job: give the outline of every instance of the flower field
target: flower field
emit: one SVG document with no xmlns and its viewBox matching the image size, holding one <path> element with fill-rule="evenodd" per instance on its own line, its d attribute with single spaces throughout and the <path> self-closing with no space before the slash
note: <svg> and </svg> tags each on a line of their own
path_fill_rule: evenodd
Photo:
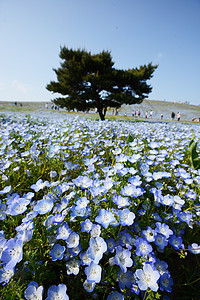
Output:
<svg viewBox="0 0 200 300">
<path fill-rule="evenodd" d="M 98 121 L 89 119 L 69 117 L 62 115 L 58 118 L 51 118 L 44 115 L 38 116 L 6 114 L 0 116 L 0 174 L 1 178 L 0 195 L 0 291 L 1 299 L 38 299 L 73 299 L 105 299 L 109 300 L 136 299 L 199 299 L 200 273 L 200 165 L 199 159 L 200 129 L 199 124 L 134 122 L 110 121 Z"/>
</svg>

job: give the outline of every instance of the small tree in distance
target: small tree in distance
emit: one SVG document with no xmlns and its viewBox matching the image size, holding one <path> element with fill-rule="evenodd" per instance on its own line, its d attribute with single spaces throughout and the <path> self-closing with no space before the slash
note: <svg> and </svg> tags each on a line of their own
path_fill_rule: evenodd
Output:
<svg viewBox="0 0 200 300">
<path fill-rule="evenodd" d="M 124 70 L 113 68 L 114 64 L 110 52 L 104 51 L 98 54 L 92 54 L 84 50 L 79 49 L 77 50 L 69 49 L 64 46 L 60 51 L 60 57 L 62 60 L 60 68 L 54 70 L 57 76 L 57 82 L 52 81 L 45 87 L 50 91 L 54 93 L 59 93 L 64 97 L 55 98 L 53 102 L 63 108 L 70 110 L 76 109 L 80 111 L 86 111 L 92 108 L 96 108 L 102 121 L 105 117 L 108 107 L 113 108 L 119 108 L 123 104 L 138 104 L 142 102 L 144 98 L 147 98 L 152 89 L 152 87 L 146 83 L 153 75 L 154 70 L 157 68 L 157 65 L 153 66 L 152 63 L 135 68 Z"/>
</svg>

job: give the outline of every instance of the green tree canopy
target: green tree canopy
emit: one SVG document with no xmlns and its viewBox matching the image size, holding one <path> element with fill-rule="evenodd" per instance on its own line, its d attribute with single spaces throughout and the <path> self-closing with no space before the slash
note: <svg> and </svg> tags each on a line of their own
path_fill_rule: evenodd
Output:
<svg viewBox="0 0 200 300">
<path fill-rule="evenodd" d="M 62 47 L 60 51 L 60 57 L 62 60 L 60 68 L 54 70 L 57 76 L 57 82 L 52 81 L 45 87 L 50 91 L 54 93 L 59 93 L 64 97 L 55 98 L 53 102 L 63 108 L 67 108 L 68 110 L 75 109 L 81 111 L 85 111 L 91 108 L 96 108 L 100 116 L 101 120 L 105 119 L 106 112 L 108 107 L 120 108 L 122 104 L 138 104 L 142 102 L 144 98 L 147 98 L 152 89 L 152 87 L 146 83 L 153 75 L 153 73 L 157 66 L 153 66 L 152 63 L 135 68 L 124 70 L 114 68 L 114 64 L 110 52 L 104 51 L 98 54 L 91 54 L 91 53 L 81 49 L 75 50 Z"/>
</svg>

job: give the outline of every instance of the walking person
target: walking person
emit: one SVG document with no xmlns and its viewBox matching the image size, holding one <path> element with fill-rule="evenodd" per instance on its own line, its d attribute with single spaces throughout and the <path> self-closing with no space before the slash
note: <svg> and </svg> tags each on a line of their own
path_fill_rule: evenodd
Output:
<svg viewBox="0 0 200 300">
<path fill-rule="evenodd" d="M 150 117 L 152 120 L 152 115 L 153 113 L 151 109 L 150 113 Z"/>
<path fill-rule="evenodd" d="M 181 115 L 179 111 L 177 114 L 177 120 L 180 121 L 180 119 Z"/>
<path fill-rule="evenodd" d="M 175 117 L 175 113 L 173 111 L 171 114 L 171 118 L 173 121 Z"/>
</svg>

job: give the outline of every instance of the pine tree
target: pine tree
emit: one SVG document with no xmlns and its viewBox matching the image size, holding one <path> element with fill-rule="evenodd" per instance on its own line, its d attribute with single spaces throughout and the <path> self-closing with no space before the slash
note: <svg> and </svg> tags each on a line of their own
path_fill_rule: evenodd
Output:
<svg viewBox="0 0 200 300">
<path fill-rule="evenodd" d="M 119 108 L 123 104 L 139 104 L 146 98 L 153 88 L 145 82 L 153 76 L 153 72 L 158 67 L 151 64 L 144 65 L 134 69 L 122 70 L 114 68 L 114 64 L 110 52 L 104 51 L 98 54 L 91 54 L 91 53 L 81 49 L 75 50 L 64 47 L 60 51 L 60 57 L 62 60 L 60 68 L 54 70 L 57 76 L 57 82 L 51 81 L 46 88 L 53 93 L 59 93 L 64 97 L 55 98 L 53 102 L 63 108 L 70 110 L 76 109 L 80 111 L 86 111 L 92 108 L 96 108 L 102 121 L 105 119 L 106 112 L 108 107 Z"/>
</svg>

